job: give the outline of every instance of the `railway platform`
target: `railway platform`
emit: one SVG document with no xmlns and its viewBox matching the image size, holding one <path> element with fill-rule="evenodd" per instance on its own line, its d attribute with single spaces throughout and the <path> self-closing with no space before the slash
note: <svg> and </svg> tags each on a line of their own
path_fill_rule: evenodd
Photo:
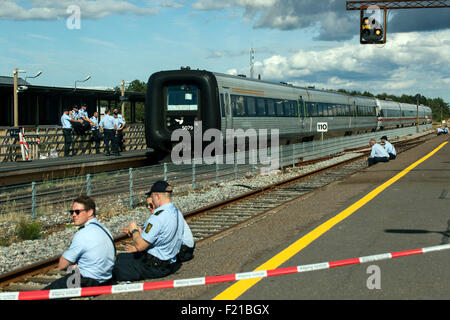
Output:
<svg viewBox="0 0 450 320">
<path fill-rule="evenodd" d="M 0 186 L 4 186 L 15 185 L 33 182 L 37 182 L 54 179 L 65 178 L 78 175 L 90 174 L 114 170 L 118 170 L 147 164 L 149 155 L 152 149 L 146 149 L 142 150 L 123 151 L 120 156 L 107 156 L 103 154 L 78 155 L 70 157 L 65 157 L 51 158 L 29 161 L 7 162 L 0 163 Z"/>
<path fill-rule="evenodd" d="M 450 147 L 448 135 L 431 139 L 426 143 L 399 154 L 396 160 L 375 165 L 319 189 L 299 199 L 282 206 L 261 219 L 213 241 L 203 243 L 196 248 L 194 260 L 185 263 L 177 273 L 161 280 L 187 279 L 290 267 L 435 246 L 449 243 L 450 203 Z M 450 299 L 448 266 L 449 250 L 391 260 L 377 261 L 364 265 L 348 266 L 305 273 L 214 284 L 100 296 L 94 299 L 176 300 L 180 299 L 195 300 L 225 299 L 232 300 L 373 299 Z"/>
</svg>

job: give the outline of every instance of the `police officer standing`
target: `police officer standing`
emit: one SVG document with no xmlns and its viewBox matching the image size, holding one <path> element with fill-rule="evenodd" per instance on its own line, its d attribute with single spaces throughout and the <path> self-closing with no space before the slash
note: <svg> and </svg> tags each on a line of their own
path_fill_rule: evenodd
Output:
<svg viewBox="0 0 450 320">
<path fill-rule="evenodd" d="M 71 122 L 72 118 L 69 114 L 69 108 L 65 108 L 63 114 L 61 118 L 61 122 L 63 131 L 64 141 L 64 156 L 71 156 L 70 152 L 72 149 L 72 156 L 73 154 L 73 145 L 72 128 L 72 124 Z"/>
<path fill-rule="evenodd" d="M 114 119 L 110 114 L 110 110 L 106 110 L 105 113 L 100 122 L 100 128 L 103 132 L 104 138 L 105 151 L 105 155 L 110 156 L 110 143 L 113 142 L 112 145 L 113 152 L 116 150 L 114 144 L 115 144 L 113 140 L 114 136 Z"/>
<path fill-rule="evenodd" d="M 92 134 L 91 141 L 94 141 L 95 143 L 96 154 L 99 154 L 100 152 L 100 136 L 98 118 L 98 113 L 96 110 L 93 115 L 89 120 L 90 120 L 91 130 Z"/>
<path fill-rule="evenodd" d="M 381 139 L 381 140 L 384 144 L 384 147 L 387 152 L 388 152 L 389 156 L 389 160 L 393 160 L 396 159 L 396 151 L 394 147 L 388 140 L 387 136 L 383 136 Z"/>
<path fill-rule="evenodd" d="M 119 281 L 134 281 L 148 279 L 165 277 L 179 269 L 181 264 L 177 259 L 177 255 L 180 250 L 182 242 L 184 218 L 181 213 L 174 205 L 171 200 L 172 188 L 166 181 L 158 181 L 152 187 L 146 197 L 151 197 L 156 209 L 146 222 L 142 231 L 133 220 L 128 227 L 122 229 L 133 239 L 134 245 L 127 248 L 128 253 L 122 253 L 117 256 L 116 264 L 113 271 L 113 279 Z"/>
<path fill-rule="evenodd" d="M 125 121 L 120 118 L 119 118 L 118 114 L 115 110 L 113 113 L 114 123 L 115 132 L 114 137 L 114 144 L 115 142 L 117 152 L 113 153 L 117 156 L 120 156 L 119 149 L 120 147 L 120 151 L 122 151 L 123 141 L 123 130 L 125 123 Z"/>
<path fill-rule="evenodd" d="M 74 200 L 70 213 L 76 226 L 81 227 L 74 236 L 69 249 L 64 252 L 59 260 L 58 270 L 64 270 L 75 271 L 74 275 L 70 273 L 47 286 L 44 290 L 69 288 L 78 287 L 87 287 L 103 285 L 109 285 L 111 282 L 112 274 L 115 258 L 115 248 L 111 234 L 107 228 L 96 219 L 96 208 L 94 200 L 86 195 L 82 195 Z"/>
</svg>

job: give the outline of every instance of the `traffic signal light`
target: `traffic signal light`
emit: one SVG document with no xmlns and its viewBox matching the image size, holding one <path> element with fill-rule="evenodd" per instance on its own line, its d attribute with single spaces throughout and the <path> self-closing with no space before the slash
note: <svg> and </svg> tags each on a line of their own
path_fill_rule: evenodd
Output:
<svg viewBox="0 0 450 320">
<path fill-rule="evenodd" d="M 382 44 L 386 43 L 386 10 L 384 10 L 384 20 L 381 24 L 381 16 L 378 11 L 378 15 L 373 11 L 370 17 L 365 10 L 361 10 L 360 36 L 360 44 Z"/>
</svg>

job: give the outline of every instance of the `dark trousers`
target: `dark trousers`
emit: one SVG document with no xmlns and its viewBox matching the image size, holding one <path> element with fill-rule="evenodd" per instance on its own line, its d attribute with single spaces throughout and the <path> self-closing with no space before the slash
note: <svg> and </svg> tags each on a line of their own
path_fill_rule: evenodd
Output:
<svg viewBox="0 0 450 320">
<path fill-rule="evenodd" d="M 95 142 L 95 147 L 96 153 L 99 153 L 100 151 L 100 141 L 101 139 L 99 130 L 98 129 L 96 130 L 92 130 L 92 134 L 91 141 Z"/>
<path fill-rule="evenodd" d="M 370 158 L 369 156 L 368 163 L 369 167 L 377 163 L 382 162 L 389 162 L 389 158 L 387 157 L 376 157 Z"/>
<path fill-rule="evenodd" d="M 389 153 L 389 160 L 395 160 L 396 159 L 396 155 L 395 155 L 391 153 Z"/>
<path fill-rule="evenodd" d="M 118 130 L 117 132 L 118 142 L 118 149 L 120 152 L 124 151 L 123 144 L 123 128 L 122 130 Z"/>
<path fill-rule="evenodd" d="M 145 252 L 137 252 L 135 253 L 122 253 L 117 256 L 115 265 L 113 271 L 113 277 L 114 281 L 134 281 L 159 278 L 165 277 L 177 271 L 181 266 L 181 262 L 178 261 L 172 264 L 160 260 Z"/>
<path fill-rule="evenodd" d="M 45 290 L 62 289 L 67 289 L 68 287 L 68 282 L 69 280 L 69 284 L 71 280 L 69 278 L 74 275 L 70 273 L 61 278 L 56 280 L 41 290 Z M 90 278 L 84 277 L 80 275 L 81 276 L 80 281 L 80 287 L 93 287 L 97 286 L 110 285 L 112 284 L 112 280 L 109 280 L 105 282 L 100 283 L 99 281 Z"/>
<path fill-rule="evenodd" d="M 72 150 L 72 154 L 74 153 L 73 148 L 73 142 L 72 129 L 63 129 L 64 143 L 64 156 L 68 156 L 71 150 Z"/>
<path fill-rule="evenodd" d="M 105 151 L 108 155 L 110 152 L 110 144 L 113 140 L 114 136 L 114 131 L 116 130 L 110 129 L 104 129 L 104 137 Z"/>
<path fill-rule="evenodd" d="M 181 247 L 179 254 L 177 256 L 177 260 L 181 262 L 185 262 L 190 260 L 193 259 L 194 255 L 195 243 L 193 248 L 191 248 L 183 244 Z"/>
<path fill-rule="evenodd" d="M 119 145 L 119 135 L 118 130 L 113 130 L 112 148 L 112 150 L 113 154 L 118 155 L 119 153 L 119 149 L 118 151 Z"/>
</svg>

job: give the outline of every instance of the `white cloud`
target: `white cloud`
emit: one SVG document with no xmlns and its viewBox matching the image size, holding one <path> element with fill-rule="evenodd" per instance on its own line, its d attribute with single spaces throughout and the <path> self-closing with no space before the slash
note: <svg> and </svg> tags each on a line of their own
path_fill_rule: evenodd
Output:
<svg viewBox="0 0 450 320">
<path fill-rule="evenodd" d="M 35 0 L 31 1 L 32 7 L 28 9 L 24 6 L 19 5 L 19 1 L 7 0 L 2 0 L 0 8 L 0 19 L 9 20 L 52 20 L 57 19 L 66 18 L 70 15 L 66 11 L 69 6 L 74 5 L 79 6 L 81 11 L 81 17 L 87 19 L 99 19 L 114 14 L 125 14 L 129 13 L 139 15 L 145 15 L 156 14 L 156 9 L 144 7 L 139 7 L 127 1 L 107 0 L 98 0 L 94 1 L 80 0 Z"/>
<path fill-rule="evenodd" d="M 341 88 L 377 92 L 387 91 L 395 93 L 416 93 L 425 90 L 447 92 L 448 88 L 450 69 L 450 29 L 434 33 L 408 33 L 396 34 L 390 37 L 387 44 L 383 46 L 363 45 L 353 42 L 346 42 L 334 47 L 321 50 L 300 50 L 289 56 L 274 55 L 267 59 L 255 63 L 255 74 L 261 74 L 262 78 L 268 80 L 293 82 L 303 85 L 312 85 L 332 89 L 337 89 Z M 249 74 L 248 67 L 235 72 Z"/>
</svg>

